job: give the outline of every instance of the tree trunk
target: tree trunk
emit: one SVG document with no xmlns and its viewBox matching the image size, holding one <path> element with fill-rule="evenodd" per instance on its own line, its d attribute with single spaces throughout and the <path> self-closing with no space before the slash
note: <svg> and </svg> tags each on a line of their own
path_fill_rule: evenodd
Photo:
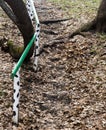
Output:
<svg viewBox="0 0 106 130">
<path fill-rule="evenodd" d="M 96 31 L 98 32 L 102 32 L 106 33 L 106 0 L 102 0 L 102 1 L 99 7 L 96 20 Z"/>
<path fill-rule="evenodd" d="M 88 23 L 83 25 L 83 26 L 74 31 L 73 33 L 69 34 L 68 38 L 71 38 L 76 35 L 80 34 L 81 36 L 82 32 L 93 31 L 101 33 L 106 33 L 106 0 L 102 0 L 98 10 L 97 15 L 95 18 L 95 19 Z"/>
<path fill-rule="evenodd" d="M 8 12 L 6 12 L 5 8 L 2 7 L 2 4 L 1 6 L 3 9 L 12 20 L 17 26 L 22 34 L 24 41 L 24 48 L 25 48 L 31 39 L 34 34 L 34 31 L 32 23 L 29 16 L 24 2 L 22 1 L 24 0 L 3 0 L 10 6 L 6 6 L 9 7 L 12 11 L 13 15 L 9 15 Z M 26 60 L 30 60 L 29 59 L 32 55 L 33 53 L 34 45 L 33 45 L 30 50 L 26 59 Z M 10 17 L 14 15 L 16 18 L 12 17 Z"/>
</svg>

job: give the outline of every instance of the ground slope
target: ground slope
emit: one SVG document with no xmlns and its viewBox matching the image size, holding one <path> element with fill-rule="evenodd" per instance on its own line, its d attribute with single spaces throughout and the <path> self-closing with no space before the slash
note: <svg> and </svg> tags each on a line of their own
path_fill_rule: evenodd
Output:
<svg viewBox="0 0 106 130">
<path fill-rule="evenodd" d="M 72 18 L 66 21 L 52 24 L 41 24 L 41 36 L 40 40 L 42 53 L 40 56 L 39 63 L 38 72 L 35 73 L 32 68 L 32 63 L 24 64 L 21 70 L 21 87 L 20 110 L 19 129 L 22 130 L 86 130 L 106 130 L 106 47 L 105 36 L 103 35 L 94 34 L 89 32 L 85 33 L 85 37 L 78 35 L 71 39 L 64 39 L 65 36 L 81 24 L 81 20 Z M 9 54 L 4 52 L 0 49 L 0 130 L 12 130 L 12 105 L 13 83 L 10 77 L 11 71 L 15 62 Z M 19 33 L 17 29 L 12 28 L 16 28 L 10 21 L 7 17 L 3 17 L 0 21 L 0 37 L 2 40 L 4 36 L 9 39 L 13 40 L 17 43 L 23 42 L 21 36 L 18 36 Z M 61 19 L 65 16 L 60 7 L 49 3 L 44 7 L 37 8 L 38 13 L 41 21 L 53 19 Z M 53 32 L 50 34 L 51 30 Z"/>
</svg>

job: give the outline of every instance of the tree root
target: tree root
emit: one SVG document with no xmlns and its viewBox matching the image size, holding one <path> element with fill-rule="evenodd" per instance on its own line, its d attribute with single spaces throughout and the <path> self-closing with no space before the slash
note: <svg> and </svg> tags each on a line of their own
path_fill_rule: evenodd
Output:
<svg viewBox="0 0 106 130">
<path fill-rule="evenodd" d="M 49 24 L 52 24 L 60 22 L 62 22 L 72 19 L 70 18 L 66 18 L 64 19 L 53 19 L 42 21 L 39 22 L 42 24 L 47 24 L 45 25 Z"/>
<path fill-rule="evenodd" d="M 40 31 L 46 33 L 44 34 L 53 35 L 57 35 L 58 33 L 51 30 L 43 29 Z"/>
<path fill-rule="evenodd" d="M 81 27 L 74 31 L 73 33 L 69 34 L 69 38 L 71 38 L 75 36 L 76 35 L 80 35 L 84 36 L 84 33 L 82 32 L 85 32 L 93 30 L 96 28 L 96 20 L 94 20 L 85 24 Z"/>
<path fill-rule="evenodd" d="M 68 37 L 59 36 L 57 37 L 51 41 L 44 44 L 42 46 L 39 51 L 39 54 L 43 54 L 41 53 L 46 52 L 45 48 L 47 48 L 51 47 L 49 48 L 54 47 L 58 44 L 62 44 L 65 43 L 69 41 Z"/>
<path fill-rule="evenodd" d="M 46 52 L 45 48 L 57 46 L 55 45 L 60 44 L 68 42 L 70 38 L 74 37 L 76 35 L 80 35 L 85 36 L 84 33 L 85 32 L 93 30 L 97 29 L 96 28 L 96 20 L 94 20 L 90 22 L 86 24 L 85 24 L 81 27 L 74 31 L 74 32 L 63 37 L 64 36 L 58 36 L 54 39 L 51 39 L 53 40 L 45 44 L 41 47 L 39 52 L 40 54 L 44 52 L 45 51 Z"/>
</svg>

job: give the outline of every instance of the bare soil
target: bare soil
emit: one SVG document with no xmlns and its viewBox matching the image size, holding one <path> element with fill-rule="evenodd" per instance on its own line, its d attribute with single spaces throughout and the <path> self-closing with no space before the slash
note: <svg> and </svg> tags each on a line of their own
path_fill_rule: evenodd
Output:
<svg viewBox="0 0 106 130">
<path fill-rule="evenodd" d="M 39 58 L 38 72 L 34 72 L 32 68 L 32 62 L 22 65 L 21 70 L 20 110 L 19 113 L 19 125 L 18 130 L 106 130 L 106 38 L 104 38 L 104 35 L 97 34 L 90 32 L 85 32 L 85 37 L 80 35 L 76 35 L 71 39 L 64 40 L 66 35 L 82 24 L 80 19 L 75 20 L 73 17 L 69 20 L 52 24 L 41 24 L 40 45 L 42 52 Z M 13 86 L 13 82 L 10 77 L 12 69 L 15 63 L 14 59 L 7 53 L 0 49 L 0 130 L 12 130 L 12 108 Z M 3 37 L 5 37 L 10 40 L 13 40 L 17 45 L 22 43 L 22 38 L 17 28 L 4 13 L 0 10 L 0 40 L 2 43 Z M 47 2 L 47 5 L 37 8 L 38 13 L 40 21 L 50 19 L 60 19 L 65 18 L 65 14 L 60 7 Z M 50 30 L 52 32 L 50 35 Z M 59 39 L 56 38 L 59 37 Z"/>
</svg>

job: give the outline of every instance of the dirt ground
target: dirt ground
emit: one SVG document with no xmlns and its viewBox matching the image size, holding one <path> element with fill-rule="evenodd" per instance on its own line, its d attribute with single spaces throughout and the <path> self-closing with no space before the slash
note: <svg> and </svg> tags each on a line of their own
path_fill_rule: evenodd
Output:
<svg viewBox="0 0 106 130">
<path fill-rule="evenodd" d="M 21 69 L 21 83 L 20 98 L 19 121 L 19 125 L 18 130 L 106 130 L 106 37 L 103 35 L 87 32 L 86 31 L 85 36 L 77 35 L 70 39 L 65 39 L 65 36 L 70 33 L 82 24 L 80 19 L 71 18 L 70 20 L 65 21 L 52 24 L 41 24 L 40 47 L 43 48 L 39 60 L 38 71 L 34 72 L 32 68 L 32 62 L 23 65 Z M 12 130 L 12 108 L 13 86 L 13 82 L 10 77 L 12 69 L 15 63 L 11 56 L 0 49 L 0 130 Z M 3 37 L 13 40 L 17 44 L 22 43 L 22 39 L 16 27 L 4 13 L 0 10 L 0 42 L 2 42 Z M 38 14 L 41 21 L 51 19 L 60 19 L 65 18 L 65 14 L 60 7 L 50 3 L 46 3 L 48 5 L 37 8 Z"/>
</svg>

